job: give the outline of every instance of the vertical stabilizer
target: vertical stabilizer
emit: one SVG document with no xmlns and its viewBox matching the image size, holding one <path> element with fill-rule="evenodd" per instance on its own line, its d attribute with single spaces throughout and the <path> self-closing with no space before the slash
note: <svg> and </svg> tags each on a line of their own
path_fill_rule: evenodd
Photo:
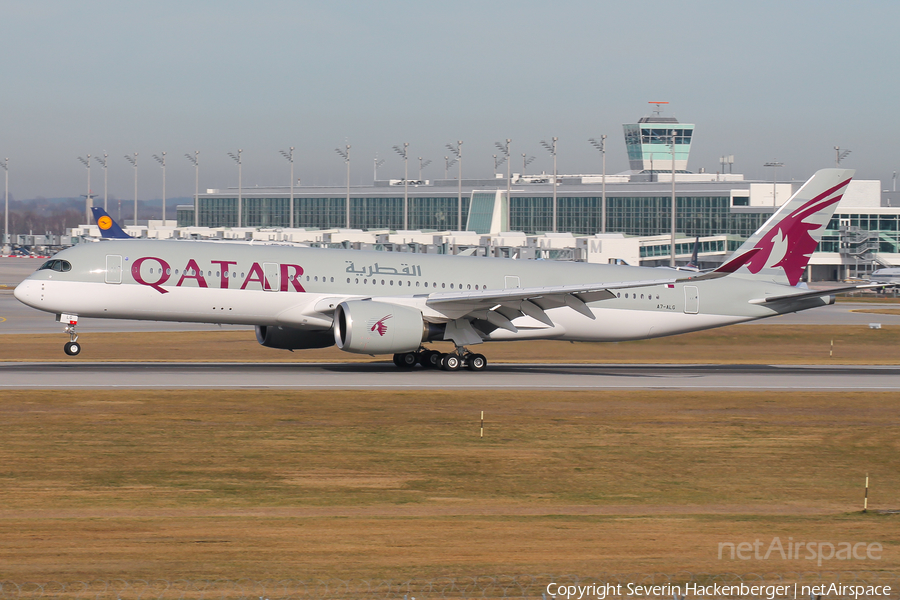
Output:
<svg viewBox="0 0 900 600">
<path fill-rule="evenodd" d="M 100 230 L 101 238 L 108 239 L 129 239 L 131 238 L 112 218 L 106 211 L 99 207 L 92 207 L 91 209 L 97 225 Z"/>
<path fill-rule="evenodd" d="M 756 232 L 733 254 L 731 259 L 751 250 L 757 250 L 750 260 L 735 273 L 750 274 L 773 281 L 794 286 L 800 281 L 801 277 L 854 173 L 853 170 L 832 168 L 819 170 Z"/>
</svg>

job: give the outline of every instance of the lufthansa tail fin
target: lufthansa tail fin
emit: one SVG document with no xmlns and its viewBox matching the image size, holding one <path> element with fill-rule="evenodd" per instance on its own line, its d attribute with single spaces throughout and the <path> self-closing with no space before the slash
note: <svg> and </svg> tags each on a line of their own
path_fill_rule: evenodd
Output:
<svg viewBox="0 0 900 600">
<path fill-rule="evenodd" d="M 699 244 L 700 246 L 699 236 L 697 236 L 694 243 L 692 254 L 690 261 L 687 263 L 686 267 L 700 270 L 699 269 L 699 262 L 698 258 L 699 254 Z"/>
<path fill-rule="evenodd" d="M 92 207 L 91 209 L 96 223 L 101 232 L 101 238 L 108 239 L 129 239 L 131 238 L 112 218 L 106 211 L 99 207 Z"/>
<path fill-rule="evenodd" d="M 772 281 L 793 286 L 798 283 L 808 263 L 852 178 L 854 170 L 831 168 L 819 170 L 737 250 L 727 262 L 731 262 L 751 251 L 755 250 L 754 254 L 734 271 L 736 274 L 747 273 Z"/>
</svg>

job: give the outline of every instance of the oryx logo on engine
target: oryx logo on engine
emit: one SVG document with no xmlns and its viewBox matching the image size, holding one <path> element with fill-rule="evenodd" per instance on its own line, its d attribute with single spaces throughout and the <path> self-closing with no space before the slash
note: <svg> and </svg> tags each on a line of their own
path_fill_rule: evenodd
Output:
<svg viewBox="0 0 900 600">
<path fill-rule="evenodd" d="M 369 321 L 370 331 L 375 332 L 377 331 L 378 335 L 383 337 L 387 331 L 387 327 L 385 321 L 392 318 L 393 314 L 388 314 L 380 319 L 373 321 Z"/>
</svg>

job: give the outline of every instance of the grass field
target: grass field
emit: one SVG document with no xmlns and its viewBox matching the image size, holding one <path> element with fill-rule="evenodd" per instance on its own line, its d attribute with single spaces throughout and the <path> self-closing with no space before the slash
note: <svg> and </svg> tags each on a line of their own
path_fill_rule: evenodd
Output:
<svg viewBox="0 0 900 600">
<path fill-rule="evenodd" d="M 827 326 L 817 325 L 772 325 L 754 324 L 734 326 L 652 340 L 615 343 L 575 343 L 556 341 L 541 341 L 490 343 L 479 347 L 491 362 L 707 363 L 784 364 L 900 364 L 900 326 L 885 325 L 879 331 L 856 325 Z M 216 331 L 212 332 L 84 333 L 79 338 L 84 351 L 76 358 L 66 357 L 61 349 L 67 338 L 63 333 L 32 335 L 8 334 L 0 337 L 0 361 L 200 361 L 329 362 L 389 360 L 388 356 L 374 357 L 344 353 L 336 348 L 290 352 L 260 347 L 252 331 Z M 453 348 L 448 344 L 434 344 L 449 351 Z"/>
<path fill-rule="evenodd" d="M 874 509 L 900 509 L 900 431 L 897 395 L 885 393 L 479 392 L 218 392 L 173 391 L 3 392 L 0 396 L 0 579 L 16 581 L 91 578 L 185 577 L 268 578 L 475 575 L 500 573 L 695 572 L 787 572 L 827 570 L 900 570 L 900 515 L 877 514 Z M 768 541 L 777 536 L 786 541 L 879 542 L 885 547 L 880 561 L 833 561 L 820 567 L 807 560 L 718 560 L 718 543 Z M 866 472 L 871 476 L 870 513 L 860 514 Z M 485 438 L 479 438 L 479 414 L 485 410 Z"/>
</svg>

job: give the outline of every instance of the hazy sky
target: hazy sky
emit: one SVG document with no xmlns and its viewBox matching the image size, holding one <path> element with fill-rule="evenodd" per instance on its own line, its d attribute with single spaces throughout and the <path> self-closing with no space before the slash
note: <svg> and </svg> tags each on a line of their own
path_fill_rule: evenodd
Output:
<svg viewBox="0 0 900 600">
<path fill-rule="evenodd" d="M 76 157 L 109 153 L 109 193 L 126 199 L 133 197 L 133 170 L 122 156 L 138 151 L 140 199 L 161 197 L 163 173 L 151 155 L 167 151 L 168 197 L 193 195 L 194 171 L 184 154 L 200 150 L 200 189 L 236 186 L 238 169 L 226 153 L 243 149 L 243 186 L 289 184 L 288 162 L 277 153 L 294 145 L 296 175 L 305 184 L 344 184 L 344 162 L 333 149 L 351 143 L 352 184 L 371 183 L 375 153 L 386 159 L 379 178 L 402 177 L 403 165 L 391 146 L 409 141 L 410 177 L 417 177 L 418 156 L 433 160 L 424 177 L 443 178 L 446 144 L 463 139 L 463 177 L 491 177 L 495 142 L 512 138 L 513 171 L 521 171 L 521 153 L 537 156 L 528 171 L 552 170 L 551 157 L 538 143 L 557 135 L 560 173 L 599 172 L 599 154 L 586 140 L 608 134 L 608 173 L 628 169 L 621 125 L 650 113 L 649 100 L 671 101 L 667 114 L 697 125 L 689 168 L 717 171 L 719 155 L 734 154 L 736 171 L 751 177 L 771 177 L 761 164 L 774 158 L 786 163 L 785 175 L 804 179 L 816 169 L 834 165 L 835 144 L 853 151 L 843 164 L 858 170 L 857 177 L 881 179 L 886 189 L 900 163 L 898 85 L 900 2 L 890 1 L 608 2 L 593 0 L 319 1 L 237 0 L 0 0 L 0 158 L 9 156 L 10 192 L 17 198 L 74 196 L 85 193 L 86 171 Z M 93 191 L 103 193 L 102 168 L 92 163 Z"/>
</svg>

